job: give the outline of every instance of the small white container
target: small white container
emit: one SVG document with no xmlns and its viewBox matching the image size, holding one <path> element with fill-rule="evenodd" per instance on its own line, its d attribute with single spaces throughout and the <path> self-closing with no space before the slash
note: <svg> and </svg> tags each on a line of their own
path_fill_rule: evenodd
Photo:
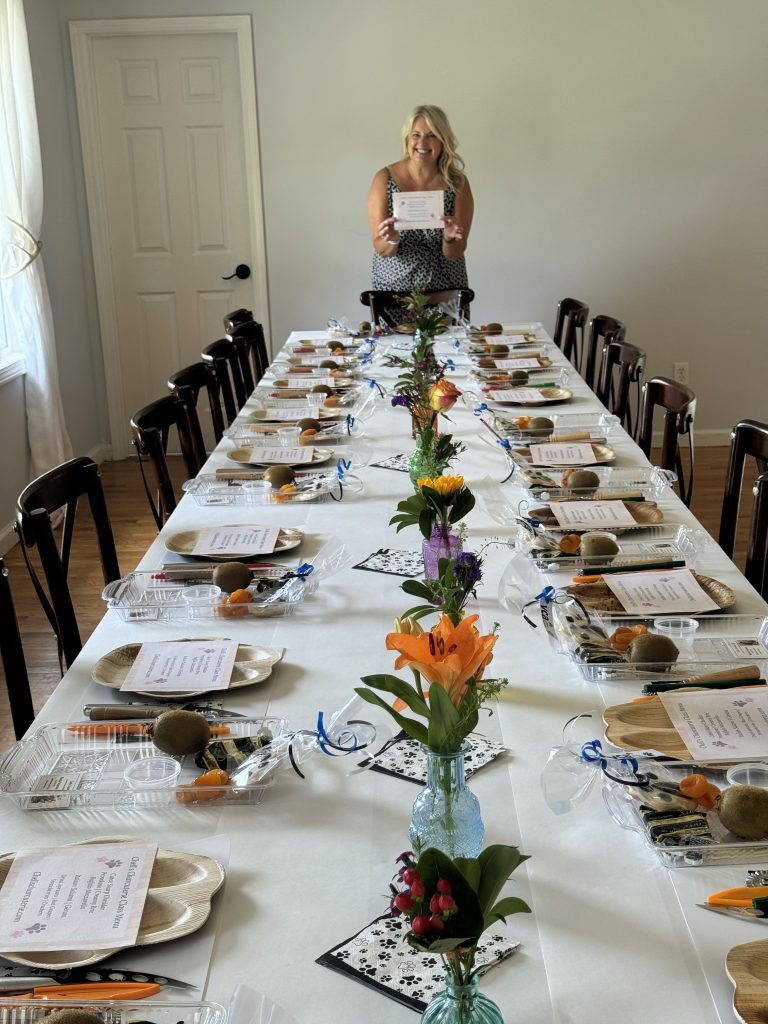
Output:
<svg viewBox="0 0 768 1024">
<path fill-rule="evenodd" d="M 695 636 L 699 626 L 698 620 L 690 618 L 678 616 L 659 617 L 654 620 L 653 631 L 670 639 L 675 643 L 681 653 L 692 654 Z"/>
<path fill-rule="evenodd" d="M 277 432 L 280 445 L 284 447 L 296 447 L 299 443 L 299 439 L 300 431 L 298 426 L 286 426 L 279 428 Z"/>
<path fill-rule="evenodd" d="M 726 772 L 726 778 L 730 785 L 748 785 L 763 788 L 768 788 L 768 764 L 760 763 L 744 763 L 729 767 Z"/>
<path fill-rule="evenodd" d="M 138 757 L 124 769 L 123 778 L 128 788 L 136 791 L 135 803 L 146 805 L 162 805 L 170 802 L 172 791 L 177 784 L 181 769 L 181 764 L 173 758 L 165 755 Z"/>
<path fill-rule="evenodd" d="M 221 587 L 211 584 L 197 584 L 183 589 L 181 594 L 182 600 L 186 605 L 189 619 L 210 618 L 214 606 L 218 603 L 222 593 Z"/>
</svg>

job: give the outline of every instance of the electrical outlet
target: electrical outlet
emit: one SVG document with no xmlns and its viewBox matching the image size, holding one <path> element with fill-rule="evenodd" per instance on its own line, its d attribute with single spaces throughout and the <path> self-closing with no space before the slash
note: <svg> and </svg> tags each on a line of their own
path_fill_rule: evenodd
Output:
<svg viewBox="0 0 768 1024">
<path fill-rule="evenodd" d="M 688 362 L 677 362 L 673 364 L 673 378 L 678 384 L 687 385 L 689 381 L 689 366 Z"/>
</svg>

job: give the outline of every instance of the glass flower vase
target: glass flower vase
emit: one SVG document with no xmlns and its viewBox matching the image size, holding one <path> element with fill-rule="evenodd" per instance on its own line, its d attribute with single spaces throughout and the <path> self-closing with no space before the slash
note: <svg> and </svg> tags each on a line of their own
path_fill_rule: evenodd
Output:
<svg viewBox="0 0 768 1024">
<path fill-rule="evenodd" d="M 422 553 L 424 564 L 424 574 L 426 579 L 437 579 L 439 575 L 439 565 L 440 559 L 448 558 L 449 559 L 456 558 L 463 550 L 461 538 L 449 531 L 443 531 L 438 525 L 429 538 L 422 541 Z"/>
<path fill-rule="evenodd" d="M 427 780 L 424 788 L 414 800 L 409 833 L 413 849 L 437 848 L 450 857 L 477 857 L 481 851 L 484 833 L 479 801 L 466 785 L 464 759 L 468 746 L 451 753 L 438 753 L 422 747 L 427 757 Z"/>
<path fill-rule="evenodd" d="M 432 999 L 421 1017 L 422 1024 L 503 1024 L 503 1020 L 499 1007 L 479 991 L 477 976 L 466 985 L 459 985 L 448 975 L 445 989 Z"/>
</svg>

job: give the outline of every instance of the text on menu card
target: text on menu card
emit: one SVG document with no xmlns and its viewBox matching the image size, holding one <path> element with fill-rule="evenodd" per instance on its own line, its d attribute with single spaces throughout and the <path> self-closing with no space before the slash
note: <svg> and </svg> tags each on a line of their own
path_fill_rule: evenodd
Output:
<svg viewBox="0 0 768 1024">
<path fill-rule="evenodd" d="M 279 526 L 231 526 L 211 527 L 200 530 L 194 547 L 191 554 L 199 556 L 210 555 L 254 555 L 269 554 L 274 551 L 279 535 Z"/>
<path fill-rule="evenodd" d="M 284 464 L 291 465 L 312 463 L 315 449 L 311 446 L 280 447 L 276 446 L 264 447 L 254 446 L 248 459 L 253 463 L 264 464 Z"/>
<path fill-rule="evenodd" d="M 593 464 L 595 460 L 595 453 L 590 443 L 562 443 L 550 443 L 534 444 L 530 445 L 531 464 L 538 466 L 583 466 Z"/>
<path fill-rule="evenodd" d="M 238 647 L 237 640 L 201 640 L 188 641 L 151 642 L 142 645 L 121 686 L 121 691 L 162 692 L 206 691 L 229 688 Z"/>
<path fill-rule="evenodd" d="M 441 189 L 431 191 L 420 191 L 398 192 L 393 193 L 393 212 L 395 219 L 395 227 L 397 231 L 421 229 L 443 229 L 444 193 Z"/>
<path fill-rule="evenodd" d="M 17 853 L 0 892 L 0 947 L 5 952 L 77 950 L 119 948 L 135 945 L 158 844 L 146 842 L 98 843 L 58 848 L 35 848 Z"/>
<path fill-rule="evenodd" d="M 768 757 L 768 688 L 750 687 L 740 690 L 736 689 L 663 693 L 659 696 L 671 721 L 693 758 L 704 761 L 710 760 L 725 761 Z"/>
<path fill-rule="evenodd" d="M 701 587 L 690 569 L 683 569 L 655 572 L 631 572 L 604 576 L 604 582 L 620 602 L 628 614 L 653 614 L 706 612 L 718 610 L 718 606 Z"/>
<path fill-rule="evenodd" d="M 541 364 L 538 358 L 530 357 L 520 357 L 516 358 L 495 359 L 495 364 L 497 369 L 502 370 L 527 369 L 540 368 Z"/>
<path fill-rule="evenodd" d="M 564 501 L 553 502 L 550 507 L 560 527 L 594 529 L 609 529 L 613 527 L 632 527 L 638 524 L 622 501 L 616 500 Z"/>
<path fill-rule="evenodd" d="M 493 389 L 487 394 L 490 401 L 499 403 L 518 404 L 526 405 L 535 404 L 542 404 L 543 400 L 541 391 L 534 388 L 520 388 L 516 389 Z"/>
</svg>

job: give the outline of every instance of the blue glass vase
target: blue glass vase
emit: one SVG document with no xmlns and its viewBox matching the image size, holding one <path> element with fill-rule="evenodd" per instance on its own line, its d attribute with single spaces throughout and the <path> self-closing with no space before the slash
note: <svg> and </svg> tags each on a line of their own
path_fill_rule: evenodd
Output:
<svg viewBox="0 0 768 1024">
<path fill-rule="evenodd" d="M 478 857 L 482 848 L 484 830 L 478 798 L 468 788 L 465 781 L 464 756 L 469 748 L 465 747 L 454 753 L 437 753 L 422 747 L 427 756 L 427 780 L 424 788 L 414 801 L 409 832 L 411 843 L 416 850 L 435 847 L 450 857 Z"/>
<path fill-rule="evenodd" d="M 498 1006 L 479 991 L 477 976 L 468 985 L 458 985 L 449 975 L 446 979 L 446 988 L 431 1001 L 422 1015 L 421 1020 L 422 1024 L 503 1024 L 503 1019 Z"/>
</svg>

